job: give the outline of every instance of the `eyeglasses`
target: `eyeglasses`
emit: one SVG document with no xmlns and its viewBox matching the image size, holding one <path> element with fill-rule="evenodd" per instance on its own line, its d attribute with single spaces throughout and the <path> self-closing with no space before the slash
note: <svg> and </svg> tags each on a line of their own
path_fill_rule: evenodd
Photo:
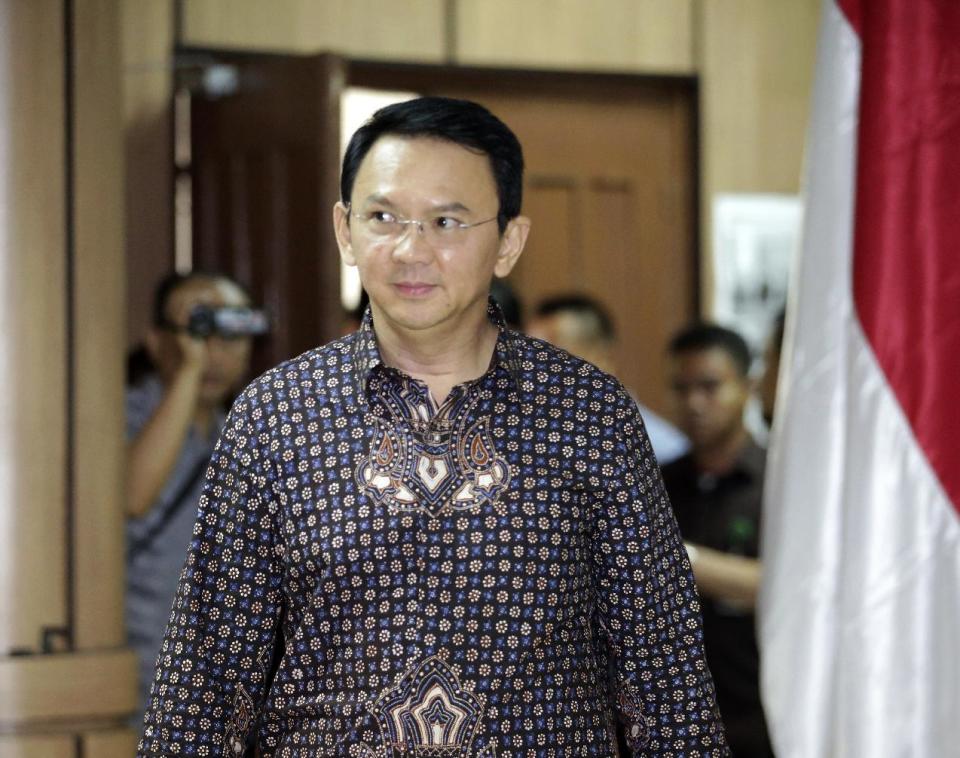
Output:
<svg viewBox="0 0 960 758">
<path fill-rule="evenodd" d="M 455 217 L 447 215 L 437 215 L 425 220 L 404 218 L 389 211 L 373 210 L 362 213 L 351 212 L 351 216 L 357 219 L 369 235 L 380 240 L 395 242 L 401 240 L 410 226 L 415 226 L 428 244 L 435 247 L 454 246 L 462 242 L 468 230 L 497 220 L 497 216 L 473 223 L 465 223 Z"/>
</svg>

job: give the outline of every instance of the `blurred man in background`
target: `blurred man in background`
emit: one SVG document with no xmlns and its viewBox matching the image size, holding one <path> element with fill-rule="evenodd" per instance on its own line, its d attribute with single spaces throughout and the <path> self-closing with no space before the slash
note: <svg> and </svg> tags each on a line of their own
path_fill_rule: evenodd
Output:
<svg viewBox="0 0 960 758">
<path fill-rule="evenodd" d="M 669 344 L 670 370 L 679 424 L 690 440 L 691 452 L 663 468 L 664 481 L 689 553 L 702 603 L 706 656 L 716 683 L 718 704 L 727 729 L 729 744 L 735 756 L 747 758 L 772 756 L 759 694 L 759 664 L 755 628 L 755 603 L 760 580 L 759 539 L 765 455 L 744 426 L 744 410 L 754 388 L 749 376 L 751 357 L 747 344 L 736 332 L 711 324 L 697 324 L 678 333 Z"/>
<path fill-rule="evenodd" d="M 530 335 L 542 339 L 592 363 L 602 370 L 612 375 L 617 376 L 616 351 L 616 332 L 612 318 L 606 308 L 598 301 L 584 294 L 569 294 L 548 298 L 538 304 L 527 330 Z M 670 423 L 637 401 L 649 437 L 658 461 L 662 465 L 678 458 L 688 450 L 689 444 L 685 436 Z"/>
<path fill-rule="evenodd" d="M 253 333 L 263 330 L 262 315 L 249 310 L 249 296 L 237 283 L 220 274 L 173 274 L 161 282 L 155 295 L 154 324 L 144 343 L 152 370 L 127 390 L 126 417 L 128 448 L 126 489 L 127 527 L 127 621 L 129 642 L 140 658 L 140 707 L 144 707 L 157 655 L 196 518 L 204 471 L 224 422 L 226 408 L 249 371 Z"/>
</svg>

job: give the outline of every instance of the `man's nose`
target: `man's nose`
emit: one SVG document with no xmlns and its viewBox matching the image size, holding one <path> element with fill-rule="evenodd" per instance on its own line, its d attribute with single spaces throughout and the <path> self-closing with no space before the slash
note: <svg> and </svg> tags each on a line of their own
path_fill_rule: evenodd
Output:
<svg viewBox="0 0 960 758">
<path fill-rule="evenodd" d="M 680 409 L 687 411 L 694 410 L 698 403 L 696 397 L 697 393 L 695 389 L 683 387 L 685 388 L 675 388 L 674 393 L 675 401 Z"/>
<path fill-rule="evenodd" d="M 425 233 L 423 222 L 416 220 L 410 220 L 394 245 L 393 253 L 394 259 L 413 260 L 425 258 L 432 254 L 432 248 Z"/>
<path fill-rule="evenodd" d="M 697 412 L 702 410 L 707 405 L 709 398 L 709 393 L 699 388 L 692 388 L 686 395 L 684 401 L 684 405 L 691 411 Z"/>
</svg>

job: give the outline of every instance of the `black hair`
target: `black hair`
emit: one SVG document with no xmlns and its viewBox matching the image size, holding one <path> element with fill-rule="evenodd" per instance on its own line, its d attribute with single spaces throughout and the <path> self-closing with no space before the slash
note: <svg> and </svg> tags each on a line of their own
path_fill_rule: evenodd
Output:
<svg viewBox="0 0 960 758">
<path fill-rule="evenodd" d="M 369 296 L 365 289 L 361 288 L 360 295 L 357 304 L 353 307 L 345 311 L 346 317 L 358 325 L 361 323 L 369 304 Z"/>
<path fill-rule="evenodd" d="M 687 327 L 673 337 L 668 346 L 668 353 L 673 356 L 685 353 L 703 351 L 716 348 L 724 351 L 733 361 L 741 376 L 746 377 L 749 373 L 752 359 L 749 347 L 741 335 L 730 329 L 712 323 L 700 322 Z"/>
<path fill-rule="evenodd" d="M 144 343 L 140 342 L 128 351 L 126 358 L 126 384 L 129 386 L 135 386 L 155 372 L 156 368 Z"/>
<path fill-rule="evenodd" d="M 434 138 L 451 142 L 488 157 L 497 189 L 499 205 L 497 220 L 500 233 L 504 232 L 509 221 L 519 215 L 522 201 L 523 160 L 522 149 L 516 136 L 503 122 L 482 106 L 471 101 L 440 97 L 423 97 L 380 108 L 353 134 L 344 155 L 340 183 L 341 202 L 349 204 L 356 175 L 364 158 L 376 141 L 386 135 Z"/>
<path fill-rule="evenodd" d="M 540 317 L 548 317 L 563 313 L 569 313 L 579 318 L 586 333 L 585 337 L 592 340 L 600 340 L 611 342 L 617 337 L 613 319 L 608 309 L 597 300 L 585 294 L 574 293 L 554 296 L 541 300 L 535 310 L 535 314 Z"/>
<path fill-rule="evenodd" d="M 491 282 L 490 295 L 500 308 L 507 326 L 515 330 L 520 330 L 523 326 L 523 306 L 513 287 L 503 279 L 496 278 Z"/>
</svg>

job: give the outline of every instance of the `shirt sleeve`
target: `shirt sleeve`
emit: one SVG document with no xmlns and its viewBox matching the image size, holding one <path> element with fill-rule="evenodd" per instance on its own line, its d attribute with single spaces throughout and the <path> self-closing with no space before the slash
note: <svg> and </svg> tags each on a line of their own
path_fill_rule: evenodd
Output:
<svg viewBox="0 0 960 758">
<path fill-rule="evenodd" d="M 282 555 L 276 522 L 278 498 L 274 496 L 275 477 L 269 455 L 269 436 L 251 390 L 236 402 L 212 457 L 199 507 L 199 515 L 158 659 L 137 756 L 243 756 L 256 725 L 268 684 L 275 636 L 282 607 Z"/>
<path fill-rule="evenodd" d="M 599 484 L 593 534 L 593 566 L 597 592 L 596 623 L 605 640 L 616 682 L 616 700 L 625 724 L 626 737 L 634 756 L 729 756 L 715 697 L 713 682 L 705 659 L 699 602 L 691 569 L 644 426 L 634 403 L 623 391 L 609 394 L 608 415 L 600 443 Z"/>
</svg>

